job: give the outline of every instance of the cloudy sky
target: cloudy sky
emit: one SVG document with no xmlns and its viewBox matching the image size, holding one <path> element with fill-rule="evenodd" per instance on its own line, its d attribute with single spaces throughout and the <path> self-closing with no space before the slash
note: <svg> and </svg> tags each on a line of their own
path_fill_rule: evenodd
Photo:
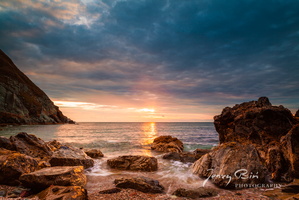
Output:
<svg viewBox="0 0 299 200">
<path fill-rule="evenodd" d="M 268 96 L 273 105 L 283 105 L 294 112 L 299 108 L 299 0 L 293 0 L 86 0 L 0 0 L 0 47 L 31 80 L 39 86 L 61 109 L 69 117 L 77 121 L 213 121 L 213 116 L 220 113 L 224 107 L 256 99 L 261 96 Z"/>
</svg>

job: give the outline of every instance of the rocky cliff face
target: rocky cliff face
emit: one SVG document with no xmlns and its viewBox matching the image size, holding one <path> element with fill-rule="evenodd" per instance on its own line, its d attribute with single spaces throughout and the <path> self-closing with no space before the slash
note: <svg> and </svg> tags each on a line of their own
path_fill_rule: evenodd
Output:
<svg viewBox="0 0 299 200">
<path fill-rule="evenodd" d="M 271 183 L 271 181 L 290 182 L 295 178 L 299 178 L 299 125 L 297 120 L 288 109 L 282 106 L 273 106 L 267 97 L 262 97 L 255 101 L 247 102 L 230 107 L 224 108 L 221 114 L 214 117 L 214 124 L 219 136 L 220 145 L 194 163 L 193 168 L 193 172 L 203 177 L 207 177 L 215 184 L 221 187 L 233 187 L 237 188 L 241 184 L 256 184 Z M 222 177 L 230 177 L 228 179 Z"/>
<path fill-rule="evenodd" d="M 44 92 L 38 87 L 23 73 L 19 70 L 8 56 L 4 52 L 0 50 L 0 124 L 45 124 L 68 123 L 73 122 L 61 113 L 58 107 L 54 105 L 54 104 Z"/>
</svg>

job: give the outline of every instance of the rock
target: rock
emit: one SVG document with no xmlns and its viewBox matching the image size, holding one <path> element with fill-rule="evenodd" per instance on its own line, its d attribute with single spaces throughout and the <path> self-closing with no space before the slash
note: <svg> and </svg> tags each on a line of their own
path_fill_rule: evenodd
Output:
<svg viewBox="0 0 299 200">
<path fill-rule="evenodd" d="M 57 106 L 54 105 L 54 104 L 44 92 L 38 87 L 23 73 L 17 68 L 13 62 L 4 52 L 0 50 L 0 125 L 3 124 L 48 124 L 67 123 L 71 120 L 64 116 Z"/>
<path fill-rule="evenodd" d="M 206 149 L 197 149 L 193 152 L 180 152 L 182 153 L 175 152 L 171 152 L 166 154 L 162 157 L 163 159 L 172 160 L 178 161 L 186 163 L 193 163 L 201 157 L 207 153 L 208 153 L 212 150 Z"/>
<path fill-rule="evenodd" d="M 200 198 L 202 198 L 216 196 L 218 195 L 218 191 L 216 189 L 210 188 L 206 188 L 202 187 L 200 188 L 191 190 L 183 189 L 185 188 L 180 188 L 174 191 L 173 195 L 180 197 L 185 197 L 193 199 Z"/>
<path fill-rule="evenodd" d="M 54 151 L 52 152 L 59 150 L 62 145 L 61 143 L 55 140 L 47 142 L 46 141 L 47 146 L 52 150 L 50 151 Z"/>
<path fill-rule="evenodd" d="M 141 156 L 119 156 L 119 157 L 112 159 L 107 160 L 107 163 L 109 167 L 116 169 L 124 170 L 141 171 L 155 171 L 158 169 L 158 165 L 157 160 L 155 157 Z"/>
<path fill-rule="evenodd" d="M 295 178 L 299 178 L 299 124 L 295 126 L 287 133 L 287 135 L 281 139 L 281 141 L 284 151 L 285 149 L 285 153 L 286 157 L 290 160 L 291 165 L 291 169 L 293 174 Z"/>
<path fill-rule="evenodd" d="M 6 189 L 1 189 L 0 192 L 0 197 L 6 197 L 7 191 Z"/>
<path fill-rule="evenodd" d="M 165 152 L 182 152 L 184 148 L 183 143 L 178 139 L 174 137 L 168 136 L 160 136 L 156 138 L 155 138 L 151 146 L 151 149 L 156 151 Z"/>
<path fill-rule="evenodd" d="M 265 183 L 268 175 L 261 159 L 257 150 L 254 145 L 250 144 L 243 144 L 232 142 L 230 143 L 225 143 L 216 148 L 211 152 L 203 156 L 192 165 L 193 173 L 205 178 L 205 181 L 210 180 L 216 185 L 220 187 L 227 188 L 234 188 L 235 184 L 256 184 Z"/>
<path fill-rule="evenodd" d="M 0 147 L 5 149 L 12 150 L 12 151 L 16 150 L 14 146 L 8 138 L 1 136 L 0 137 Z"/>
<path fill-rule="evenodd" d="M 16 136 L 12 136 L 11 135 L 10 140 L 15 149 L 20 153 L 28 155 L 32 157 L 37 157 L 42 159 L 51 156 L 53 152 L 51 150 L 47 145 L 42 139 L 38 138 L 34 135 L 25 133 L 26 132 L 20 132 L 22 133 L 18 133 Z"/>
<path fill-rule="evenodd" d="M 251 141 L 253 143 L 261 145 L 266 145 L 273 141 L 279 142 L 281 137 L 282 136 L 287 134 L 294 124 L 295 120 L 292 114 L 288 109 L 281 106 L 272 106 L 268 98 L 262 97 L 257 101 L 246 102 L 239 105 L 235 105 L 233 108 L 228 107 L 224 108 L 221 114 L 214 117 L 214 124 L 216 129 L 219 134 L 220 143 L 236 141 L 243 142 Z"/>
<path fill-rule="evenodd" d="M 84 166 L 85 169 L 89 168 L 94 166 L 94 162 L 93 159 L 86 155 L 84 151 L 78 148 L 73 147 L 69 146 L 61 146 L 58 150 L 54 152 L 49 161 L 49 162 L 51 165 L 52 166 Z"/>
<path fill-rule="evenodd" d="M 299 117 L 299 109 L 298 109 L 295 114 L 295 117 Z"/>
<path fill-rule="evenodd" d="M 87 190 L 82 187 L 78 186 L 59 186 L 53 185 L 39 193 L 34 197 L 36 197 L 40 200 L 64 200 L 87 200 L 88 198 L 87 194 Z"/>
<path fill-rule="evenodd" d="M 93 149 L 89 150 L 86 150 L 85 153 L 92 158 L 95 158 L 104 157 L 103 153 L 98 149 Z"/>
<path fill-rule="evenodd" d="M 14 185 L 18 185 L 19 183 L 18 179 L 21 175 L 25 173 L 29 173 L 35 171 L 38 167 L 38 161 L 35 159 L 29 156 L 22 154 L 18 152 L 8 150 L 0 148 L 0 175 L 1 173 L 0 180 L 0 184 Z"/>
<path fill-rule="evenodd" d="M 99 191 L 99 194 L 112 194 L 117 193 L 121 191 L 121 189 L 117 188 L 112 188 L 110 189 Z"/>
<path fill-rule="evenodd" d="M 158 181 L 150 178 L 144 177 L 135 177 L 137 178 L 132 178 L 124 179 L 126 178 L 115 179 L 114 184 L 117 186 L 115 187 L 124 188 L 129 188 L 133 189 L 146 193 L 163 193 L 164 189 L 165 188 L 161 185 L 160 185 Z"/>
<path fill-rule="evenodd" d="M 40 190 L 44 189 L 52 185 L 67 186 L 84 186 L 86 183 L 86 177 L 83 173 L 83 167 L 81 166 L 62 166 L 58 167 L 51 167 L 42 169 L 31 173 L 23 174 L 20 178 L 20 180 L 25 187 L 28 187 L 33 189 Z"/>
<path fill-rule="evenodd" d="M 267 151 L 266 156 L 265 162 L 266 160 L 266 165 L 265 165 L 270 173 L 271 173 L 271 179 L 273 180 L 285 182 L 291 182 L 293 179 L 290 161 L 284 156 L 282 149 L 278 146 L 272 146 L 274 147 L 270 147 Z"/>
<path fill-rule="evenodd" d="M 288 185 L 287 185 L 282 188 L 281 191 L 287 193 L 292 193 L 296 194 L 299 193 L 299 185 L 295 185 L 292 184 Z"/>
<path fill-rule="evenodd" d="M 10 198 L 20 198 L 27 197 L 31 195 L 31 193 L 30 189 L 20 187 L 16 187 L 18 188 L 15 188 L 7 194 L 7 197 Z"/>
</svg>

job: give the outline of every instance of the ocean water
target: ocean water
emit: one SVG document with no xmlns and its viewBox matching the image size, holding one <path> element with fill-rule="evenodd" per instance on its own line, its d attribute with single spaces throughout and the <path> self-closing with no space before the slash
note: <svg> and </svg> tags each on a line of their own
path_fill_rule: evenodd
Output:
<svg viewBox="0 0 299 200">
<path fill-rule="evenodd" d="M 96 159 L 94 167 L 86 171 L 89 180 L 87 187 L 91 190 L 95 189 L 101 186 L 104 187 L 112 183 L 113 178 L 121 176 L 147 176 L 157 179 L 163 183 L 169 193 L 170 193 L 177 187 L 181 186 L 187 188 L 193 188 L 198 187 L 202 184 L 202 180 L 191 172 L 191 163 L 182 163 L 178 161 L 170 161 L 162 159 L 163 153 L 154 152 L 150 150 L 150 145 L 156 137 L 163 135 L 170 135 L 176 137 L 181 140 L 184 144 L 185 151 L 192 151 L 198 148 L 209 149 L 218 144 L 218 135 L 212 122 L 202 122 L 182 123 L 172 122 L 166 123 L 162 122 L 126 123 L 110 123 L 98 122 L 96 123 L 80 123 L 77 125 L 72 124 L 56 125 L 30 125 L 18 126 L 0 127 L 0 136 L 4 136 L 9 137 L 20 132 L 26 132 L 37 136 L 45 141 L 56 140 L 62 143 L 70 144 L 78 147 L 89 148 L 98 148 L 105 154 L 104 158 Z M 132 172 L 113 170 L 107 166 L 107 160 L 121 155 L 140 155 L 155 156 L 158 160 L 159 169 L 155 172 Z"/>
</svg>

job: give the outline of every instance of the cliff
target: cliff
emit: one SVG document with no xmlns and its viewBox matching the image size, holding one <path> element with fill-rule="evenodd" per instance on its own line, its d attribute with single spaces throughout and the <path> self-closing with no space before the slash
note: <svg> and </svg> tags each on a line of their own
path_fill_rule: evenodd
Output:
<svg viewBox="0 0 299 200">
<path fill-rule="evenodd" d="M 0 49 L 0 124 L 47 124 L 68 123 L 72 123 L 73 121 L 64 116 L 57 106 L 54 105 L 54 104 L 45 93 L 30 80 L 24 73 L 20 71 L 9 57 Z"/>
</svg>

